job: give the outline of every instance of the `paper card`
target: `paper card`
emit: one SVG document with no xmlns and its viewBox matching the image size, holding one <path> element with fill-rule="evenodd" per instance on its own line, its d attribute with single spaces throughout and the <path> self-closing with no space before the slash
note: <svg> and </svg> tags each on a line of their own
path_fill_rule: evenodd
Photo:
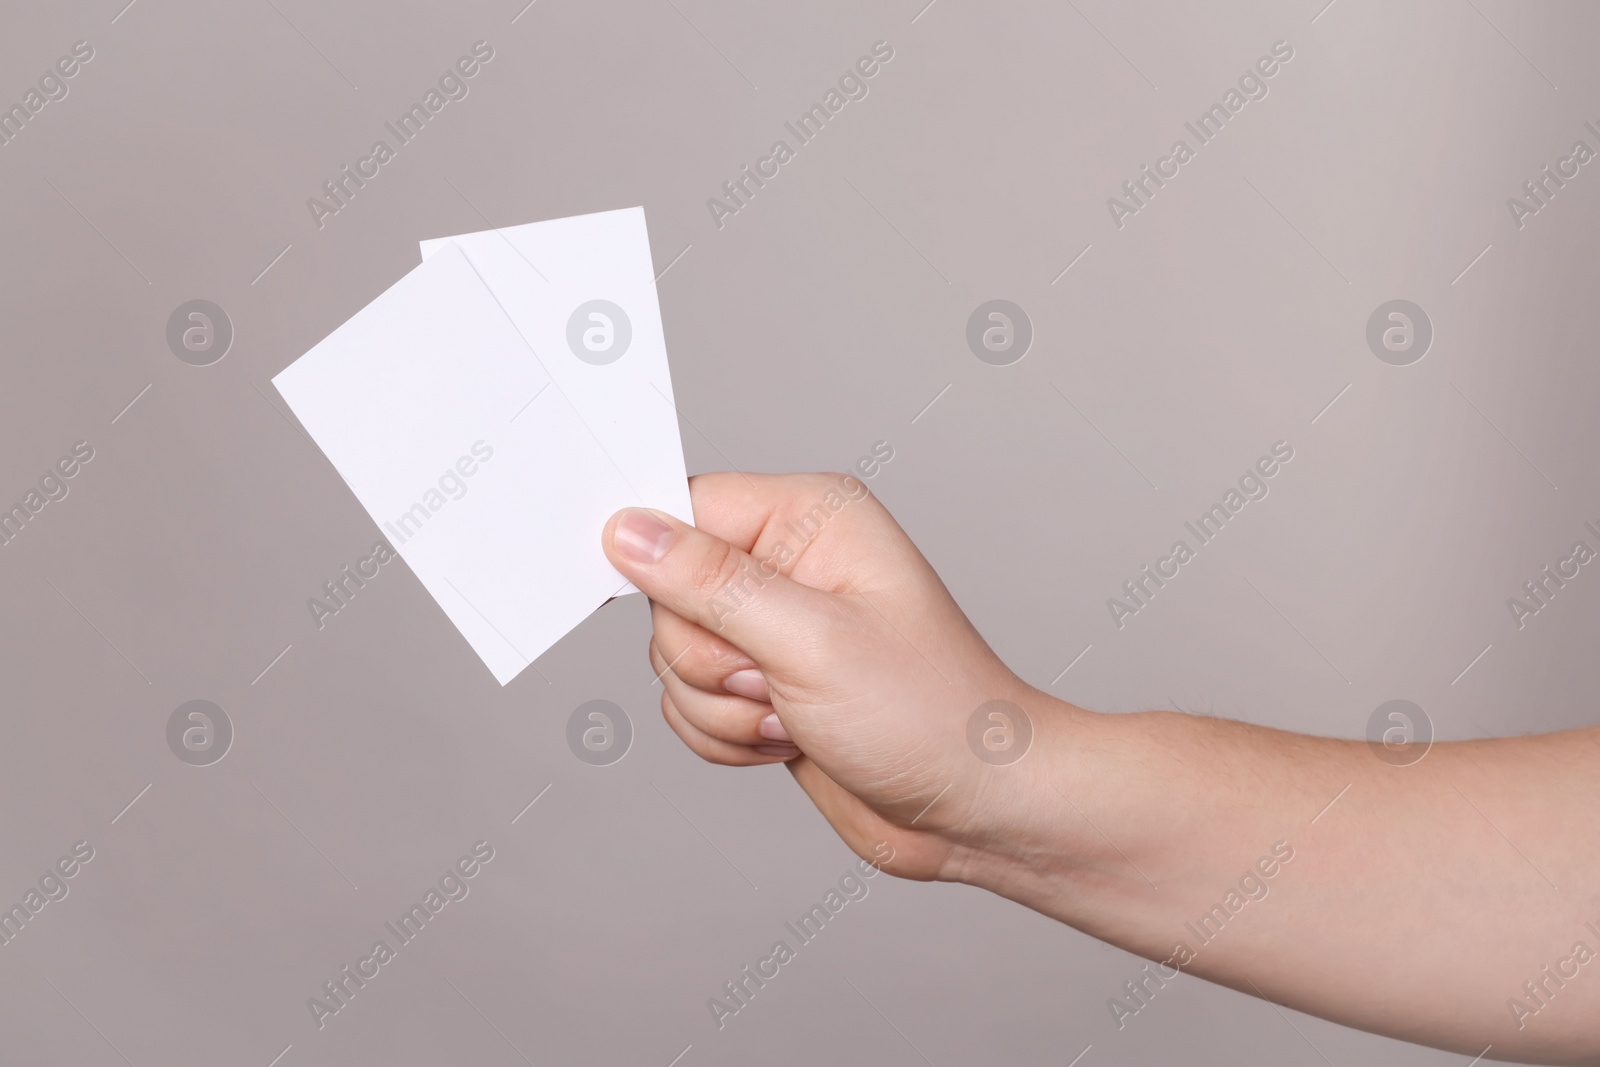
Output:
<svg viewBox="0 0 1600 1067">
<path fill-rule="evenodd" d="M 614 510 L 641 502 L 612 457 L 530 349 L 460 248 L 443 247 L 273 379 L 282 396 L 384 533 L 502 685 L 509 681 L 625 584 L 600 551 L 600 529 Z"/>
<path fill-rule="evenodd" d="M 644 212 L 637 207 L 514 226 L 420 242 L 425 259 L 452 242 L 464 252 L 563 393 L 567 396 L 637 492 L 635 501 L 692 523 L 693 519 Z"/>
</svg>

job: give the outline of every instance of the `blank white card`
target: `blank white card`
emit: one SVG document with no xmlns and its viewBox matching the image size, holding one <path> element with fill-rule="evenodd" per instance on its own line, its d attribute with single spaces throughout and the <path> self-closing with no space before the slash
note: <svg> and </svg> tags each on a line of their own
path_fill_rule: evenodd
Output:
<svg viewBox="0 0 1600 1067">
<path fill-rule="evenodd" d="M 626 585 L 599 548 L 602 524 L 619 507 L 644 504 L 690 518 L 675 417 L 667 440 L 658 424 L 619 416 L 641 396 L 636 386 L 619 390 L 620 401 L 581 374 L 626 362 L 634 343 L 666 360 L 653 288 L 638 287 L 631 271 L 608 287 L 600 256 L 586 257 L 585 272 L 565 268 L 572 285 L 527 301 L 487 252 L 481 270 L 462 249 L 446 242 L 430 249 L 429 258 L 273 379 L 288 404 L 398 552 L 503 685 Z M 620 355 L 607 361 L 606 343 L 617 346 L 620 322 L 599 303 L 600 320 L 582 319 L 576 349 L 559 343 L 552 323 L 594 299 L 622 308 L 636 332 Z M 638 456 L 668 450 L 676 460 L 628 469 Z M 558 249 L 543 248 L 557 274 Z M 670 392 L 656 403 L 672 414 Z M 484 282 L 483 270 L 496 279 L 495 292 Z"/>
</svg>

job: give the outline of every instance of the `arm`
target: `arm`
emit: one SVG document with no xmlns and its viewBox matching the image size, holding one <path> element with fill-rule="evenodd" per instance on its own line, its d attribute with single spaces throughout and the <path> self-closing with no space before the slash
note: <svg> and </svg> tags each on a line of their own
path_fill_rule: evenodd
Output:
<svg viewBox="0 0 1600 1067">
<path fill-rule="evenodd" d="M 1399 768 L 1378 759 L 1366 744 L 1298 735 L 1222 720 L 1167 713 L 1098 715 L 1056 700 L 1018 680 L 983 642 L 908 538 L 858 480 L 835 476 L 705 475 L 691 481 L 697 527 L 642 511 L 619 512 L 603 534 L 612 562 L 653 600 L 652 664 L 664 680 L 663 716 L 704 759 L 735 766 L 783 762 L 844 840 L 865 859 L 885 840 L 896 857 L 885 868 L 904 877 L 963 881 L 995 892 L 1155 961 L 1107 1008 L 1124 1024 L 1179 970 L 1355 1027 L 1473 1055 L 1556 1063 L 1600 1063 L 1600 730 L 1435 746 L 1419 763 Z"/>
<path fill-rule="evenodd" d="M 957 862 L 957 875 L 1157 962 L 1110 1009 L 1123 1025 L 1178 969 L 1336 1022 L 1474 1056 L 1558 1063 L 1600 1063 L 1600 816 L 1600 730 L 1438 745 L 1414 766 L 1394 767 L 1376 758 L 1366 743 L 1303 736 L 1220 720 L 1165 713 L 1098 716 L 1041 696 L 1029 707 L 1042 726 L 1035 774 L 1019 787 L 1032 799 L 1023 813 Z"/>
</svg>

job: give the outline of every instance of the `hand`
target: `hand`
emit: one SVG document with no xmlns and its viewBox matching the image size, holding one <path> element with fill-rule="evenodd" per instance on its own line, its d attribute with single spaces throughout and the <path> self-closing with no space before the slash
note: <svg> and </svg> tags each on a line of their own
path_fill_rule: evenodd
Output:
<svg viewBox="0 0 1600 1067">
<path fill-rule="evenodd" d="M 654 601 L 651 659 L 664 684 L 663 713 L 678 735 L 704 759 L 735 766 L 783 762 L 855 853 L 903 877 L 967 881 L 1157 962 L 1136 981 L 1148 995 L 1161 989 L 1175 968 L 1327 1019 L 1466 1053 L 1545 1062 L 1600 1064 L 1600 979 L 1573 977 L 1595 966 L 1590 935 L 1600 936 L 1600 852 L 1593 848 L 1600 809 L 1600 728 L 1536 737 L 1435 743 L 1422 762 L 1400 768 L 1374 757 L 1366 742 L 1300 735 L 1227 720 L 1161 712 L 1095 715 L 1025 686 L 989 650 L 908 538 L 858 480 L 838 475 L 765 476 L 716 473 L 691 480 L 697 527 L 633 508 L 614 516 L 603 533 L 609 559 Z M 1034 728 L 1025 758 L 995 766 L 967 744 L 974 712 L 993 699 L 1013 702 Z M 1147 995 L 1108 1002 L 1119 1026 L 1146 1007 Z"/>
<path fill-rule="evenodd" d="M 786 761 L 795 778 L 843 839 L 863 858 L 879 862 L 881 840 L 894 849 L 890 872 L 920 879 L 952 878 L 1023 802 L 1019 766 L 995 767 L 978 758 L 967 744 L 968 721 L 979 706 L 996 699 L 1022 703 L 1031 692 L 990 650 L 905 533 L 859 479 L 842 475 L 749 475 L 719 472 L 690 479 L 696 527 L 657 512 L 628 508 L 611 518 L 603 534 L 608 559 L 652 601 L 651 663 L 664 685 L 661 710 L 685 744 L 707 761 L 740 767 Z"/>
</svg>

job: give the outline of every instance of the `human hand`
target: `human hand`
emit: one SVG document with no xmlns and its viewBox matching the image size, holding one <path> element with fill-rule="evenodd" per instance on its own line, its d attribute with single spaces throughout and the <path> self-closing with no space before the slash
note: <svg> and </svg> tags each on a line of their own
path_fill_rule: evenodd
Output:
<svg viewBox="0 0 1600 1067">
<path fill-rule="evenodd" d="M 994 766 L 976 757 L 965 741 L 972 713 L 988 701 L 1038 698 L 990 650 L 909 538 L 858 478 L 836 474 L 768 475 L 717 473 L 690 479 L 696 526 L 644 509 L 626 509 L 611 518 L 602 536 L 608 559 L 652 601 L 651 664 L 663 681 L 662 714 L 684 743 L 709 762 L 740 766 L 783 762 L 841 837 L 863 858 L 879 861 L 874 845 L 885 840 L 895 850 L 891 873 L 922 879 L 958 877 L 966 860 L 1024 806 L 1028 790 L 1015 788 L 1025 768 Z"/>
</svg>

